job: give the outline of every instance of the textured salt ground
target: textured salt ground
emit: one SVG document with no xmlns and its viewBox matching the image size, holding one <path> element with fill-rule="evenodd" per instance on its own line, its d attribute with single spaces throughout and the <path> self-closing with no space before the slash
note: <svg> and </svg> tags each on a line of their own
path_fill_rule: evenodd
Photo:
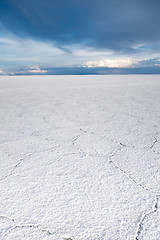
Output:
<svg viewBox="0 0 160 240">
<path fill-rule="evenodd" d="M 0 239 L 12 240 L 16 239 L 48 239 L 59 240 L 63 239 L 82 240 L 160 240 L 160 216 L 159 209 L 160 187 L 160 148 L 159 144 L 160 120 L 160 77 L 155 75 L 141 76 L 131 76 L 40 76 L 18 77 L 0 77 L 0 180 Z"/>
</svg>

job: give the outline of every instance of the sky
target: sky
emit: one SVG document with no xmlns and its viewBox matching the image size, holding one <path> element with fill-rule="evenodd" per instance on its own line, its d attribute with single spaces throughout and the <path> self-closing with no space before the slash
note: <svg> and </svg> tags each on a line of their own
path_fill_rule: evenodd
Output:
<svg viewBox="0 0 160 240">
<path fill-rule="evenodd" d="M 0 0 L 0 75 L 9 74 L 13 75 L 20 74 L 89 74 L 145 73 L 160 73 L 160 0 L 76 0 Z"/>
</svg>

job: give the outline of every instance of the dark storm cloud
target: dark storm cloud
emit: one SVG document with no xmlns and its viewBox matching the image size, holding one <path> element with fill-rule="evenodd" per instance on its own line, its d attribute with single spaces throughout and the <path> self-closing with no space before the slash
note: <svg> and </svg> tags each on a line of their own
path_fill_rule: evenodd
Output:
<svg viewBox="0 0 160 240">
<path fill-rule="evenodd" d="M 20 36 L 31 36 L 56 42 L 61 47 L 74 43 L 85 43 L 98 48 L 109 48 L 130 53 L 138 50 L 133 45 L 138 43 L 151 44 L 158 43 L 160 39 L 160 32 L 159 28 L 160 22 L 160 0 L 82 0 L 80 1 L 74 0 L 0 0 L 0 20 L 4 26 L 14 33 Z"/>
</svg>

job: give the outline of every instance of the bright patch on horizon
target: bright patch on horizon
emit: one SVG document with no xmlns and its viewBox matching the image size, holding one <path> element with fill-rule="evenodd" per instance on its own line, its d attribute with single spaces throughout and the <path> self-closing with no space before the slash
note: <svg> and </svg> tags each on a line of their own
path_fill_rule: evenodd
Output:
<svg viewBox="0 0 160 240">
<path fill-rule="evenodd" d="M 137 60 L 129 59 L 103 59 L 105 60 L 93 61 L 88 61 L 87 63 L 83 64 L 83 67 L 89 67 L 87 68 L 96 67 L 102 67 L 117 68 L 130 67 L 134 64 L 137 63 Z"/>
</svg>

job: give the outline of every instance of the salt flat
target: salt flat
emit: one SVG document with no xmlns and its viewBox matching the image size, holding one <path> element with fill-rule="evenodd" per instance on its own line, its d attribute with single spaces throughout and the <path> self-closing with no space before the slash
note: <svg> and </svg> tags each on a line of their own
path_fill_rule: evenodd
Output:
<svg viewBox="0 0 160 240">
<path fill-rule="evenodd" d="M 140 75 L 116 76 L 22 76 L 0 77 L 0 190 L 0 239 L 7 240 L 35 240 L 39 239 L 46 240 L 135 240 L 160 240 L 160 212 L 159 208 L 160 194 L 160 75 Z"/>
</svg>

